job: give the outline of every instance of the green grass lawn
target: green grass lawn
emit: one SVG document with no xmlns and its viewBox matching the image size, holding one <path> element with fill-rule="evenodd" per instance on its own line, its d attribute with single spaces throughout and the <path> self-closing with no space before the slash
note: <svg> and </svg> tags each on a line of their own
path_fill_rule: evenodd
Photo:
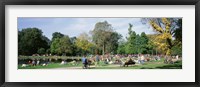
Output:
<svg viewBox="0 0 200 87">
<path fill-rule="evenodd" d="M 178 62 L 174 64 L 167 64 L 161 63 L 160 65 L 158 62 L 158 64 L 154 62 L 149 62 L 147 63 L 146 63 L 142 65 L 130 65 L 127 67 L 109 67 L 109 65 L 106 67 L 97 67 L 94 69 L 182 69 L 182 63 L 180 62 Z"/>
<path fill-rule="evenodd" d="M 182 69 L 182 61 L 177 61 L 176 63 L 172 64 L 166 64 L 162 61 L 164 61 L 164 59 L 162 59 L 158 61 L 153 61 L 145 62 L 144 64 L 134 65 L 129 65 L 129 67 L 120 67 L 120 65 L 110 64 L 112 65 L 106 64 L 105 64 L 102 62 L 100 62 L 98 67 L 94 67 L 90 69 Z M 61 65 L 59 64 L 61 63 L 52 63 L 47 66 L 40 66 L 42 65 L 37 66 L 33 66 L 21 67 L 23 65 L 18 65 L 18 69 L 47 69 L 58 68 L 62 68 L 66 69 L 70 67 L 72 68 L 73 67 L 77 67 L 81 68 L 82 66 L 81 62 L 76 65 L 69 64 Z"/>
<path fill-rule="evenodd" d="M 58 68 L 70 67 L 74 67 L 75 65 L 67 64 L 63 65 L 62 65 L 59 63 L 52 63 L 50 64 L 46 65 L 48 66 L 37 65 L 39 66 L 32 66 L 22 67 L 22 65 L 20 64 L 18 65 L 18 69 L 45 69 Z M 82 66 L 82 64 L 78 64 L 78 65 L 75 66 Z"/>
</svg>

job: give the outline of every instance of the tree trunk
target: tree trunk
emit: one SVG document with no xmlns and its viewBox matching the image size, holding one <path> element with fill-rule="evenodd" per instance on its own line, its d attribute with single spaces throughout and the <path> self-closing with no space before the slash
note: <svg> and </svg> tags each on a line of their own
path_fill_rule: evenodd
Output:
<svg viewBox="0 0 200 87">
<path fill-rule="evenodd" d="M 105 52 L 105 44 L 103 44 L 103 48 L 102 53 L 104 56 Z"/>
</svg>

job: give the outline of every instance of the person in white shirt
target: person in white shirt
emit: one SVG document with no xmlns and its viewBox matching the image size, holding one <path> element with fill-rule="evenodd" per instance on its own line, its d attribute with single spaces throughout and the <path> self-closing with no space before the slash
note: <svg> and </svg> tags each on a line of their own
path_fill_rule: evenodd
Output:
<svg viewBox="0 0 200 87">
<path fill-rule="evenodd" d="M 176 57 L 177 61 L 179 58 L 178 54 Z"/>
<path fill-rule="evenodd" d="M 141 57 L 139 53 L 138 56 L 138 64 L 141 64 Z"/>
<path fill-rule="evenodd" d="M 141 56 L 141 64 L 144 64 L 145 59 L 143 53 Z"/>
</svg>

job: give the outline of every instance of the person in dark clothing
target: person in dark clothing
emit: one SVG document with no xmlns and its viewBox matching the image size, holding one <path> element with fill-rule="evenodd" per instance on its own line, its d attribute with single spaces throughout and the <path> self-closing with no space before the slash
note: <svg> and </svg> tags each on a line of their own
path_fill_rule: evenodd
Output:
<svg viewBox="0 0 200 87">
<path fill-rule="evenodd" d="M 100 59 L 98 53 L 96 56 L 95 62 L 96 61 L 95 67 L 96 65 L 96 67 L 100 65 L 99 64 Z"/>
<path fill-rule="evenodd" d="M 82 60 L 83 66 L 84 64 L 83 68 L 87 69 L 88 62 L 86 57 L 84 56 L 83 56 Z"/>
</svg>

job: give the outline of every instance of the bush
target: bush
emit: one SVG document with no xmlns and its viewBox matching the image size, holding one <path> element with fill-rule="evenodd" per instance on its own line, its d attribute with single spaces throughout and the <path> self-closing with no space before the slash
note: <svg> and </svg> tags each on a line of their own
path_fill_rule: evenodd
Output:
<svg viewBox="0 0 200 87">
<path fill-rule="evenodd" d="M 41 49 L 38 49 L 37 53 L 40 54 L 45 54 L 45 49 L 43 48 L 39 48 Z"/>
</svg>

